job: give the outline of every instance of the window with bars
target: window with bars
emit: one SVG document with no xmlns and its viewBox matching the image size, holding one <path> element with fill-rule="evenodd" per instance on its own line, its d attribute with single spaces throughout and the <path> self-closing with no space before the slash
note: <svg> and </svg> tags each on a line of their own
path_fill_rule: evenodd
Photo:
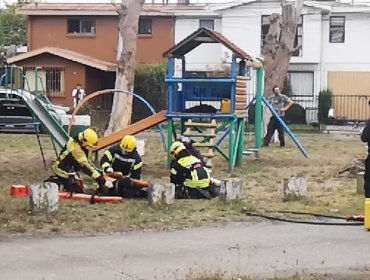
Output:
<svg viewBox="0 0 370 280">
<path fill-rule="evenodd" d="M 71 19 L 67 19 L 67 33 L 70 34 L 95 34 L 96 32 L 96 23 L 95 19 L 87 19 L 69 18 Z"/>
<path fill-rule="evenodd" d="M 331 18 L 330 16 L 329 38 L 329 42 L 332 43 L 344 43 L 345 39 L 345 17 L 343 16 L 332 16 Z"/>
<path fill-rule="evenodd" d="M 65 96 L 64 87 L 64 68 L 60 67 L 55 67 L 51 66 L 49 67 L 42 67 L 37 73 L 37 78 L 36 76 L 35 67 L 27 67 L 23 70 L 25 70 L 25 82 L 24 89 L 33 92 L 37 89 L 38 92 L 43 92 L 49 96 L 56 97 L 61 97 Z"/>
<path fill-rule="evenodd" d="M 297 26 L 296 34 L 293 48 L 297 48 L 299 45 L 299 48 L 295 50 L 292 54 L 292 56 L 302 56 L 303 54 L 303 16 L 301 16 Z M 270 24 L 270 15 L 263 15 L 261 19 L 261 50 L 264 43 L 269 30 Z"/>
<path fill-rule="evenodd" d="M 58 93 L 62 92 L 62 75 L 64 76 L 62 72 L 64 72 L 63 69 L 59 68 L 46 68 L 45 71 L 46 91 L 51 94 Z"/>
<path fill-rule="evenodd" d="M 207 28 L 213 30 L 214 30 L 214 20 L 212 19 L 210 20 L 199 20 L 199 26 L 200 28 L 204 27 L 202 28 Z"/>
<path fill-rule="evenodd" d="M 152 33 L 152 19 L 150 18 L 144 18 L 140 17 L 139 22 L 138 30 L 138 34 L 143 35 L 151 35 Z"/>
</svg>

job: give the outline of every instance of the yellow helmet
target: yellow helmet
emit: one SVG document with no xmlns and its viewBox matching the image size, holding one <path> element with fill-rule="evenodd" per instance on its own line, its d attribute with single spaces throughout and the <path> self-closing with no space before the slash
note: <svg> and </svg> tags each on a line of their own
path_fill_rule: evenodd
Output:
<svg viewBox="0 0 370 280">
<path fill-rule="evenodd" d="M 128 152 L 132 152 L 136 147 L 136 138 L 134 136 L 130 135 L 126 135 L 121 141 L 120 146 L 123 151 Z"/>
<path fill-rule="evenodd" d="M 185 145 L 181 142 L 180 141 L 176 141 L 171 145 L 170 150 L 171 156 L 173 157 L 177 156 L 180 152 L 180 151 L 185 150 L 186 150 L 186 149 Z"/>
<path fill-rule="evenodd" d="M 78 134 L 78 138 L 82 146 L 96 147 L 98 143 L 98 137 L 96 133 L 93 129 L 89 128 Z"/>
</svg>

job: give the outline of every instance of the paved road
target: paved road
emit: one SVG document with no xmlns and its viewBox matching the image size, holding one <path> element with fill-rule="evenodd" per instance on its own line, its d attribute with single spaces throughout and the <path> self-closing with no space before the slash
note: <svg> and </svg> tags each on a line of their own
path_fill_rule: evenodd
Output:
<svg viewBox="0 0 370 280">
<path fill-rule="evenodd" d="M 370 232 L 366 232 L 362 227 L 317 226 L 274 223 L 263 223 L 254 225 L 242 224 L 234 224 L 217 227 L 205 227 L 165 232 L 135 232 L 93 237 L 65 237 L 0 239 L 0 279 L 54 280 L 65 279 L 178 279 L 190 271 L 205 271 L 224 270 L 232 272 L 239 272 L 249 275 L 273 275 L 279 273 L 302 271 L 338 272 L 356 270 L 366 271 L 370 266 Z"/>
</svg>

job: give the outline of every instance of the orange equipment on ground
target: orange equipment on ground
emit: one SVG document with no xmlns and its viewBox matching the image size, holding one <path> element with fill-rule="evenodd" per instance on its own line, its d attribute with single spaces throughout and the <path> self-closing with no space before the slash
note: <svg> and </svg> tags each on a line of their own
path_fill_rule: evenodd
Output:
<svg viewBox="0 0 370 280">
<path fill-rule="evenodd" d="M 62 199 L 82 200 L 86 201 L 90 201 L 92 197 L 92 195 L 79 193 L 63 192 L 59 192 L 59 198 Z M 94 201 L 97 202 L 122 202 L 123 200 L 123 198 L 119 196 L 101 196 L 95 195 L 94 197 Z"/>
<path fill-rule="evenodd" d="M 108 180 L 113 183 L 114 182 L 118 179 L 123 176 L 121 172 L 113 172 L 111 173 L 105 174 L 105 179 Z M 141 188 L 149 187 L 149 182 L 142 180 L 141 180 L 130 178 L 131 181 L 134 187 L 135 186 Z"/>
</svg>

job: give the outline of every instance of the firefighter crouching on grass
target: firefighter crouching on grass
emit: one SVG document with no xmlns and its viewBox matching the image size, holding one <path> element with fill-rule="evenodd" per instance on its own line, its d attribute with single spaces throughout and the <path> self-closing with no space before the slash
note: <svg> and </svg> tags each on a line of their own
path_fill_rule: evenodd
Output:
<svg viewBox="0 0 370 280">
<path fill-rule="evenodd" d="M 118 195 L 127 198 L 145 198 L 147 195 L 147 191 L 136 186 L 135 186 L 130 178 L 140 180 L 142 167 L 143 165 L 142 160 L 136 148 L 136 138 L 131 135 L 127 135 L 120 141 L 122 142 L 106 150 L 100 162 L 101 167 L 108 176 L 114 172 L 121 172 L 123 176 L 119 177 L 114 188 L 109 190 L 109 195 Z"/>
<path fill-rule="evenodd" d="M 200 159 L 197 158 L 190 154 L 183 143 L 175 141 L 170 148 L 170 151 L 172 159 L 171 164 L 171 170 L 170 181 L 175 184 L 176 191 L 175 195 L 177 199 L 185 198 L 184 199 L 192 198 L 190 199 L 210 199 L 219 195 L 219 189 L 211 184 L 211 178 L 209 170 L 205 168 Z"/>
<path fill-rule="evenodd" d="M 81 170 L 96 181 L 99 186 L 99 190 L 102 190 L 104 186 L 110 188 L 114 187 L 112 183 L 108 181 L 106 181 L 104 177 L 88 159 L 88 150 L 97 146 L 98 138 L 96 133 L 93 129 L 89 128 L 81 132 L 75 137 L 70 137 L 66 145 L 62 150 L 56 161 L 52 164 L 52 169 L 56 176 L 55 181 L 63 185 L 64 190 L 74 192 L 84 192 L 82 184 L 77 172 Z"/>
</svg>

